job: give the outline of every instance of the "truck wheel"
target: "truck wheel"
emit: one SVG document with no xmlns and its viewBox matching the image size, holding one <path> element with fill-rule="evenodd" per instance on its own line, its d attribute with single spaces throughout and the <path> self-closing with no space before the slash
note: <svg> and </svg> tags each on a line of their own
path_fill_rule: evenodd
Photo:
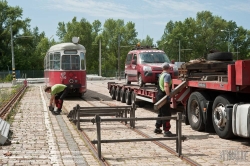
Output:
<svg viewBox="0 0 250 166">
<path fill-rule="evenodd" d="M 141 74 L 138 74 L 138 85 L 141 87 L 143 87 L 145 83 L 142 81 L 142 77 Z"/>
<path fill-rule="evenodd" d="M 202 106 L 201 102 L 206 103 L 208 99 L 208 97 L 205 93 L 197 92 L 193 92 L 190 96 L 188 102 L 188 118 L 190 125 L 194 130 L 201 131 L 205 129 L 205 125 L 203 119 L 203 112 L 202 112 L 204 108 L 204 103 Z"/>
<path fill-rule="evenodd" d="M 131 93 L 128 89 L 125 94 L 125 98 L 126 102 L 127 105 L 131 105 Z"/>
<path fill-rule="evenodd" d="M 125 75 L 125 82 L 127 85 L 131 84 L 131 81 L 128 81 L 128 77 L 129 76 Z"/>
<path fill-rule="evenodd" d="M 228 52 L 213 52 L 215 53 L 211 53 L 207 55 L 207 60 L 211 60 L 226 61 L 231 61 L 233 60 L 233 56 L 232 53 Z"/>
<path fill-rule="evenodd" d="M 117 87 L 116 89 L 116 93 L 115 98 L 116 96 L 116 101 L 120 101 L 120 88 Z"/>
<path fill-rule="evenodd" d="M 116 91 L 114 86 L 113 85 L 111 92 L 111 97 L 112 99 L 116 99 Z"/>
<path fill-rule="evenodd" d="M 120 94 L 120 101 L 123 103 L 125 103 L 125 91 L 121 89 Z"/>
<path fill-rule="evenodd" d="M 214 128 L 219 137 L 227 139 L 233 137 L 234 135 L 232 129 L 232 114 L 228 115 L 227 114 L 225 110 L 225 105 L 229 104 L 233 104 L 237 102 L 232 98 L 230 96 L 224 95 L 220 95 L 215 98 L 212 108 L 212 119 Z M 229 120 L 226 119 L 229 118 Z"/>
<path fill-rule="evenodd" d="M 134 91 L 132 91 L 131 96 L 131 104 L 134 104 L 136 99 L 136 95 Z"/>
</svg>

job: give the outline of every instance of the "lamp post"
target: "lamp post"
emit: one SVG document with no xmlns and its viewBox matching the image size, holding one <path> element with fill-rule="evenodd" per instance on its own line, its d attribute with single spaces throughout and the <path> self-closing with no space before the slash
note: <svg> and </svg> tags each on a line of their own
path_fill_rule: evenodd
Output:
<svg viewBox="0 0 250 166">
<path fill-rule="evenodd" d="M 15 65 L 14 50 L 13 41 L 14 40 L 12 28 L 12 24 L 10 24 L 11 38 L 11 46 L 12 60 L 12 77 L 13 75 L 12 85 L 15 85 L 16 84 L 16 80 Z M 33 36 L 18 36 L 20 37 L 15 37 L 18 38 L 29 38 Z"/>
<path fill-rule="evenodd" d="M 11 37 L 11 46 L 12 60 L 12 74 L 13 78 L 12 83 L 14 86 L 16 84 L 16 80 L 15 67 L 14 51 L 13 44 L 13 35 L 12 28 L 12 24 L 10 25 Z"/>
<path fill-rule="evenodd" d="M 236 29 L 230 31 L 226 30 L 221 30 L 221 32 L 225 32 L 229 33 L 228 42 L 228 52 L 230 52 L 230 40 L 231 36 L 230 33 L 235 31 L 239 29 L 238 28 L 234 28 Z"/>
<path fill-rule="evenodd" d="M 101 39 L 99 39 L 99 76 L 101 76 Z"/>
</svg>

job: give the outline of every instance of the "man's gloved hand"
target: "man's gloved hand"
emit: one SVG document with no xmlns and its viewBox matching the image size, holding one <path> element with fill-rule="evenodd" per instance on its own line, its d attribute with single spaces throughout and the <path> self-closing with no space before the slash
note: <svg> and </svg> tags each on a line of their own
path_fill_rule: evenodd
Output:
<svg viewBox="0 0 250 166">
<path fill-rule="evenodd" d="M 49 108 L 50 111 L 53 111 L 54 109 L 54 107 L 50 105 Z"/>
</svg>

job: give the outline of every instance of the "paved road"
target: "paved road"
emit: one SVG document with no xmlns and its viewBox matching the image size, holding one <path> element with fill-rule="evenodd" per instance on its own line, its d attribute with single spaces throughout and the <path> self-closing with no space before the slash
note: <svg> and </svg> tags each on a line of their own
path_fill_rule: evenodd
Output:
<svg viewBox="0 0 250 166">
<path fill-rule="evenodd" d="M 84 106 L 90 105 L 82 100 L 72 98 L 65 101 L 64 105 L 65 107 L 64 114 L 57 116 L 52 115 L 47 108 L 48 99 L 44 93 L 42 88 L 44 84 L 31 85 L 24 95 L 18 107 L 15 109 L 17 113 L 11 125 L 11 130 L 13 131 L 12 144 L 9 146 L 1 146 L 0 157 L 0 165 L 83 165 L 95 166 L 100 165 L 98 161 L 87 147 L 73 124 L 69 122 L 66 116 L 67 112 L 73 108 L 77 104 Z M 195 132 L 188 126 L 183 126 L 183 134 L 188 137 L 188 141 L 183 142 L 183 154 L 188 157 L 203 165 L 249 165 L 250 158 L 249 157 L 250 146 L 249 139 L 238 138 L 233 140 L 228 140 L 220 139 L 215 133 Z M 102 154 L 111 165 L 189 165 L 160 147 L 150 142 L 135 142 L 133 143 L 120 143 L 102 144 Z M 126 105 L 110 99 L 107 88 L 107 80 L 103 81 L 88 81 L 88 91 L 85 95 L 86 99 L 91 99 L 94 104 L 99 106 L 104 105 L 91 97 L 97 97 L 102 98 L 104 102 L 111 103 L 118 105 Z M 142 138 L 132 130 L 119 123 L 110 123 L 102 124 L 102 139 L 128 138 Z M 162 135 L 157 135 L 153 133 L 154 125 L 154 121 L 141 121 L 136 123 L 136 127 L 152 137 L 162 137 Z M 156 113 L 153 109 L 153 105 L 148 104 L 143 108 L 136 109 L 136 117 L 156 117 Z M 88 123 L 81 123 L 81 127 L 88 135 L 92 140 L 96 138 L 96 130 L 95 125 Z M 161 141 L 174 149 L 175 145 L 174 141 Z M 171 120 L 172 131 L 175 131 L 175 122 Z M 12 152 L 12 156 L 5 156 L 4 153 L 8 152 Z M 242 155 L 242 158 L 237 158 L 238 155 Z"/>
</svg>

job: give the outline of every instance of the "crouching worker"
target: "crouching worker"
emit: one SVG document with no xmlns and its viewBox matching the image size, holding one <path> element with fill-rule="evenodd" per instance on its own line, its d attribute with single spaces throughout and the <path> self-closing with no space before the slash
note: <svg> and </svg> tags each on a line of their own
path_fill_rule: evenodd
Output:
<svg viewBox="0 0 250 166">
<path fill-rule="evenodd" d="M 45 92 L 50 93 L 51 93 L 51 96 L 49 105 L 49 109 L 52 113 L 52 114 L 56 115 L 60 114 L 62 110 L 61 110 L 63 105 L 63 101 L 66 96 L 67 96 L 68 92 L 68 87 L 66 85 L 60 84 L 56 84 L 51 87 L 52 86 L 45 87 Z M 54 110 L 53 104 L 56 108 Z"/>
</svg>

